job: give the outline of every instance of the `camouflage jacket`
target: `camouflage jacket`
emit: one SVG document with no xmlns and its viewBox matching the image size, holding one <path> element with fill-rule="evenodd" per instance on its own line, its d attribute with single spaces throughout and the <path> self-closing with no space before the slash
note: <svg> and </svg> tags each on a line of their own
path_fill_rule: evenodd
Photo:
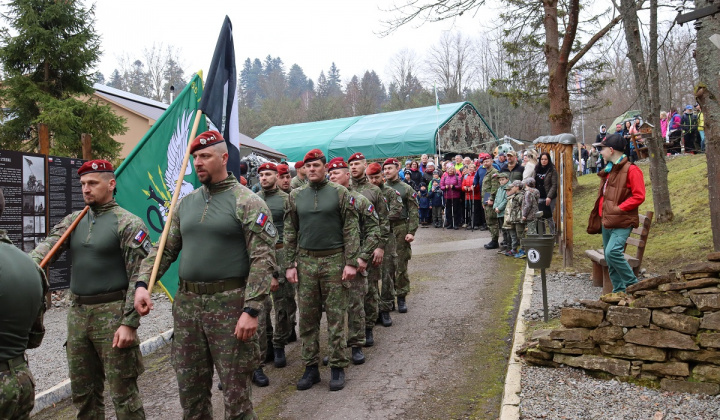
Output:
<svg viewBox="0 0 720 420">
<path fill-rule="evenodd" d="M 369 182 L 368 178 L 364 176 L 359 179 L 352 178 L 350 189 L 361 193 L 370 201 L 378 215 L 380 232 L 378 240 L 377 248 L 384 249 L 389 239 L 390 231 L 390 226 L 388 216 L 388 207 L 382 191 L 376 186 Z"/>
<path fill-rule="evenodd" d="M 195 217 L 199 209 L 187 207 L 195 203 L 206 203 L 205 213 L 210 213 L 207 209 L 215 203 L 218 207 L 220 202 L 211 200 L 214 195 L 229 191 L 234 197 L 235 204 L 230 215 L 238 224 L 243 234 L 249 266 L 249 271 L 246 282 L 244 306 L 261 312 L 266 297 L 269 292 L 272 276 L 276 266 L 275 247 L 277 233 L 272 223 L 268 223 L 270 218 L 270 212 L 265 202 L 249 189 L 241 185 L 231 173 L 226 179 L 210 186 L 204 185 L 196 189 L 181 200 L 174 211 L 165 248 L 163 252 L 158 274 L 158 279 L 177 258 L 183 247 L 183 241 L 181 231 L 181 223 L 203 223 Z M 139 280 L 148 283 L 159 247 L 155 245 L 142 265 Z M 218 259 L 215 261 L 198 261 L 194 263 L 205 266 L 218 264 L 225 265 L 225 255 L 214 255 L 209 257 Z M 184 252 L 181 258 L 194 258 Z M 221 208 L 219 212 L 224 212 L 226 208 Z M 207 241 L 212 241 L 213 237 L 208 237 Z"/>
<path fill-rule="evenodd" d="M 278 233 L 277 238 L 277 243 L 283 243 L 284 222 L 289 210 L 289 199 L 288 201 L 289 194 L 276 187 L 269 190 L 261 190 L 256 194 L 265 201 L 271 212 L 273 220 L 272 221 L 275 226 Z M 276 206 L 269 204 L 274 201 L 274 198 L 278 198 L 282 200 L 282 208 L 273 208 Z M 281 213 L 283 217 L 276 217 L 280 215 Z"/>
<path fill-rule="evenodd" d="M 529 221 L 536 219 L 536 214 L 538 211 L 538 203 L 540 198 L 540 194 L 538 190 L 534 188 L 527 186 L 525 188 L 523 205 L 522 210 L 522 217 Z"/>
<path fill-rule="evenodd" d="M 493 200 L 499 187 L 500 187 L 499 179 L 496 175 L 500 172 L 496 168 L 491 166 L 491 168 L 487 170 L 486 174 L 483 180 L 482 189 L 483 199 L 483 203 L 487 204 L 488 199 L 485 198 L 489 195 L 489 199 Z"/>
<path fill-rule="evenodd" d="M 403 216 L 407 217 L 408 225 L 408 233 L 414 236 L 419 226 L 419 205 L 417 199 L 417 194 L 412 187 L 398 179 L 391 181 L 387 181 L 388 186 L 392 187 L 400 193 L 401 201 L 403 205 Z"/>
<path fill-rule="evenodd" d="M 518 192 L 512 195 L 508 195 L 507 200 L 507 204 L 505 210 L 505 223 L 509 224 L 516 223 L 522 223 L 522 210 L 524 195 L 522 192 Z"/>
<path fill-rule="evenodd" d="M 294 176 L 296 177 L 293 177 L 290 184 L 290 188 L 292 189 L 296 189 L 308 184 L 308 182 L 307 178 L 301 180 L 298 176 Z"/>
<path fill-rule="evenodd" d="M 355 208 L 359 216 L 360 238 L 360 249 L 358 257 L 365 261 L 369 261 L 375 249 L 378 248 L 381 233 L 379 216 L 374 206 L 369 199 L 359 192 L 355 190 L 350 190 L 350 194 L 355 198 L 354 203 Z"/>
<path fill-rule="evenodd" d="M 134 303 L 135 283 L 138 279 L 141 264 L 151 248 L 151 242 L 147 234 L 148 230 L 144 223 L 140 218 L 119 206 L 116 201 L 112 200 L 104 205 L 92 206 L 85 217 L 92 219 L 108 213 L 113 213 L 117 219 L 117 230 L 116 235 L 119 239 L 120 247 L 118 251 L 122 256 L 128 281 L 122 324 L 136 329 L 140 323 L 140 317 L 134 309 Z M 47 238 L 36 247 L 29 255 L 39 264 L 73 222 L 79 215 L 81 211 L 76 211 L 67 216 L 53 228 Z M 70 248 L 71 237 L 61 247 L 50 262 L 54 262 L 66 249 Z M 75 253 L 81 253 L 83 249 L 70 249 Z M 87 279 L 87 281 L 103 281 L 100 279 Z M 82 276 L 81 272 L 74 275 Z"/>
<path fill-rule="evenodd" d="M 305 194 L 325 188 L 331 188 L 337 191 L 339 213 L 341 220 L 344 254 L 344 265 L 356 266 L 360 248 L 359 216 L 354 204 L 351 199 L 351 193 L 344 187 L 325 179 L 317 183 L 309 183 L 297 189 L 293 190 L 289 196 L 289 212 L 286 218 L 284 232 L 285 236 L 286 268 L 292 268 L 296 267 L 297 252 L 299 247 L 299 233 L 303 220 L 299 217 L 296 202 L 300 194 Z"/>
<path fill-rule="evenodd" d="M 402 218 L 403 205 L 402 204 L 402 199 L 399 192 L 383 183 L 380 187 L 381 192 L 385 201 L 387 208 L 388 219 L 391 221 L 398 220 Z"/>
</svg>

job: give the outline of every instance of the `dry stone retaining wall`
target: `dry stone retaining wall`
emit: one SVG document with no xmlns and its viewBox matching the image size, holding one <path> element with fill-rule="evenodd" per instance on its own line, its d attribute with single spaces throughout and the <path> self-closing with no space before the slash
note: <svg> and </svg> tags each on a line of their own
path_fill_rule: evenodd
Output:
<svg viewBox="0 0 720 420">
<path fill-rule="evenodd" d="M 519 352 L 528 363 L 553 367 L 564 365 L 595 371 L 601 371 L 625 379 L 635 378 L 657 383 L 662 389 L 670 391 L 701 393 L 715 395 L 720 393 L 720 261 L 720 253 L 708 255 L 709 262 L 691 265 L 677 272 L 644 280 L 630 287 L 626 296 L 607 295 L 596 301 L 584 300 L 582 308 L 563 308 L 560 319 L 562 328 L 537 331 L 527 345 Z"/>
</svg>

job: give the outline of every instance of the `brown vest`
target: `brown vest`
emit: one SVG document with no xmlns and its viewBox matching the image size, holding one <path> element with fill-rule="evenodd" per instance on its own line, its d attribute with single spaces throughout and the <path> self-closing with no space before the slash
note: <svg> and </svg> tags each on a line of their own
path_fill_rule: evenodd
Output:
<svg viewBox="0 0 720 420">
<path fill-rule="evenodd" d="M 635 228 L 639 226 L 638 208 L 626 212 L 620 209 L 619 205 L 632 196 L 632 192 L 627 186 L 627 180 L 629 168 L 633 165 L 626 157 L 619 163 L 614 165 L 610 173 L 606 175 L 603 170 L 600 175 L 603 180 L 600 186 L 598 196 L 604 195 L 602 211 L 602 225 L 606 228 L 624 228 L 631 227 Z M 605 190 L 603 194 L 603 187 Z"/>
</svg>

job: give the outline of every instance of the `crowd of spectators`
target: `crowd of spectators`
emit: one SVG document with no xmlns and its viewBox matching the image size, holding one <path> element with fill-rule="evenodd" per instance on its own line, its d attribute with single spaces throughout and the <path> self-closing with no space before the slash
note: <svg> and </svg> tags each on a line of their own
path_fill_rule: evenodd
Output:
<svg viewBox="0 0 720 420">
<path fill-rule="evenodd" d="M 547 223 L 549 233 L 555 234 L 555 226 L 552 219 L 558 190 L 558 174 L 549 154 L 543 152 L 539 157 L 536 150 L 527 150 L 520 153 L 512 150 L 507 152 L 497 151 L 492 155 L 481 152 L 476 159 L 456 155 L 453 159 L 437 163 L 424 154 L 420 160 L 405 160 L 405 166 L 400 172 L 401 178 L 417 192 L 420 226 L 424 228 L 466 229 L 470 230 L 491 231 L 493 238 L 484 248 L 497 249 L 498 253 L 518 258 L 525 258 L 520 241 L 525 234 L 538 234 L 538 222 Z M 539 220 L 536 216 L 541 210 L 543 215 Z M 488 217 L 487 210 L 494 213 Z"/>
</svg>

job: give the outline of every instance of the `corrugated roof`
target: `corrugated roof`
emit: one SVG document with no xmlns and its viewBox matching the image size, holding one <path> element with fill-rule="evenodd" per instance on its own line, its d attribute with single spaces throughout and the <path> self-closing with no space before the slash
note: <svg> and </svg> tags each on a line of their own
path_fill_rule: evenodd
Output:
<svg viewBox="0 0 720 420">
<path fill-rule="evenodd" d="M 167 108 L 168 104 L 157 101 L 111 87 L 95 83 L 93 86 L 97 95 L 107 100 L 115 103 L 131 111 L 154 121 L 158 119 Z"/>
<path fill-rule="evenodd" d="M 276 158 L 279 160 L 283 158 L 286 158 L 285 154 L 270 147 L 265 145 L 254 139 L 241 133 L 240 132 L 239 140 L 241 147 L 247 147 L 259 153 L 269 155 L 268 157 Z"/>
<path fill-rule="evenodd" d="M 280 151 L 287 155 L 287 160 L 292 162 L 303 160 L 306 153 L 313 148 L 318 148 L 328 155 L 328 147 L 332 139 L 359 120 L 362 117 L 350 117 L 338 119 L 271 127 L 255 139 L 264 144 Z"/>
</svg>

